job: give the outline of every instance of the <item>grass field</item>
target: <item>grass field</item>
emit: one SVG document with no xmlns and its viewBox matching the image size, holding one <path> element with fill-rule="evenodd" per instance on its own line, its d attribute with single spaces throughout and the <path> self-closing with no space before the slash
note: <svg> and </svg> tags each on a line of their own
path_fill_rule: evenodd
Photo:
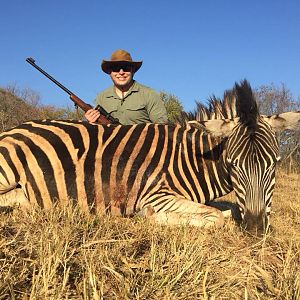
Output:
<svg viewBox="0 0 300 300">
<path fill-rule="evenodd" d="M 273 199 L 272 232 L 263 238 L 252 236 L 240 230 L 232 220 L 227 220 L 224 228 L 216 230 L 203 230 L 191 227 L 181 227 L 171 228 L 154 225 L 141 218 L 120 218 L 85 215 L 77 209 L 56 207 L 50 211 L 37 210 L 27 213 L 15 210 L 11 213 L 0 213 L 0 299 L 168 299 L 300 299 L 300 174 L 289 175 L 279 172 L 277 176 L 277 187 Z M 234 197 L 231 193 L 226 199 L 231 201 Z"/>
</svg>

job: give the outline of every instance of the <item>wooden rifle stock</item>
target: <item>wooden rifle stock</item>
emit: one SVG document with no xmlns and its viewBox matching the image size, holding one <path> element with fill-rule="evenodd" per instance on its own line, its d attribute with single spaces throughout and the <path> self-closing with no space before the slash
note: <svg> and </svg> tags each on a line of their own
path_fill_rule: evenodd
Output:
<svg viewBox="0 0 300 300">
<path fill-rule="evenodd" d="M 70 99 L 79 107 L 85 112 L 89 110 L 94 108 L 89 104 L 86 103 L 74 94 L 71 93 L 70 95 Z M 104 116 L 100 111 L 100 115 L 96 122 L 100 124 L 107 125 L 113 123 L 111 124 L 115 124 L 119 123 L 115 120 L 117 119 L 111 120 L 107 116 Z M 99 110 L 97 106 L 95 109 Z M 110 115 L 109 116 L 112 118 Z"/>
<path fill-rule="evenodd" d="M 85 102 L 73 93 L 64 86 L 50 75 L 37 65 L 35 64 L 35 60 L 30 57 L 25 60 L 49 79 L 57 85 L 67 93 L 69 94 L 71 100 L 79 107 L 85 112 L 89 110 L 89 109 L 93 109 L 93 107 Z M 94 109 L 96 109 L 100 112 L 100 116 L 97 120 L 96 122 L 100 124 L 106 125 L 111 124 L 120 124 L 118 120 L 114 118 L 100 106 L 99 105 Z"/>
</svg>

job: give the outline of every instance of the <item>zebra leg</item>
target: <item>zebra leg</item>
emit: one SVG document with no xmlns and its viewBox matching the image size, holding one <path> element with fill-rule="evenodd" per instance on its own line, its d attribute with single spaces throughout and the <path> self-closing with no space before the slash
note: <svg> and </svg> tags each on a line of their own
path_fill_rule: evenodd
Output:
<svg viewBox="0 0 300 300">
<path fill-rule="evenodd" d="M 6 207 L 19 206 L 25 208 L 27 208 L 31 206 L 29 201 L 24 192 L 21 188 L 12 188 L 14 189 L 10 189 L 6 192 L 1 191 L 0 198 L 0 207 L 2 206 Z"/>
<path fill-rule="evenodd" d="M 189 200 L 183 199 L 174 199 L 171 205 L 165 205 L 169 208 L 163 208 L 156 211 L 156 207 L 151 205 L 146 206 L 142 209 L 141 214 L 148 218 L 156 223 L 166 225 L 189 225 L 206 228 L 213 227 L 222 227 L 224 224 L 224 217 L 221 211 L 213 207 L 208 206 L 203 204 L 193 202 Z"/>
</svg>

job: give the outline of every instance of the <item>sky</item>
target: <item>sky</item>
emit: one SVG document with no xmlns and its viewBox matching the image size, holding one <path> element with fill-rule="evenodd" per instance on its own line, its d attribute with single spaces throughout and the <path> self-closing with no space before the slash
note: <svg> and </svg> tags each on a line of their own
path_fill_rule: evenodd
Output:
<svg viewBox="0 0 300 300">
<path fill-rule="evenodd" d="M 42 104 L 63 107 L 72 107 L 69 96 L 25 61 L 28 56 L 34 58 L 37 64 L 87 103 L 93 104 L 97 94 L 111 85 L 111 80 L 108 75 L 102 72 L 100 66 L 102 59 L 109 60 L 112 52 L 118 49 L 124 49 L 131 53 L 133 60 L 143 60 L 142 68 L 134 75 L 137 81 L 158 91 L 174 95 L 181 101 L 185 110 L 189 111 L 195 109 L 195 101 L 205 101 L 212 95 L 222 97 L 224 91 L 233 87 L 234 83 L 246 78 L 253 88 L 271 84 L 278 86 L 284 83 L 297 99 L 300 94 L 300 0 L 256 0 L 249 1 L 233 0 L 192 0 L 178 1 L 160 0 L 133 0 L 129 1 L 109 0 L 87 0 L 83 1 L 57 0 L 13 0 L 7 1 L 1 0 L 0 5 L 1 12 L 0 23 L 0 87 L 15 86 L 20 89 L 30 88 L 39 94 Z"/>
</svg>

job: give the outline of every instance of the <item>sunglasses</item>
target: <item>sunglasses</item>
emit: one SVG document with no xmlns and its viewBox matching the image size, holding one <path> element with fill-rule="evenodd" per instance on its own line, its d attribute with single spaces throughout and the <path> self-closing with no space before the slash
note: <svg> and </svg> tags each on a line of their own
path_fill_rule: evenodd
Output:
<svg viewBox="0 0 300 300">
<path fill-rule="evenodd" d="M 128 64 L 124 64 L 126 65 L 111 65 L 110 68 L 112 72 L 118 72 L 122 69 L 125 72 L 131 72 L 132 70 L 132 65 Z"/>
</svg>

